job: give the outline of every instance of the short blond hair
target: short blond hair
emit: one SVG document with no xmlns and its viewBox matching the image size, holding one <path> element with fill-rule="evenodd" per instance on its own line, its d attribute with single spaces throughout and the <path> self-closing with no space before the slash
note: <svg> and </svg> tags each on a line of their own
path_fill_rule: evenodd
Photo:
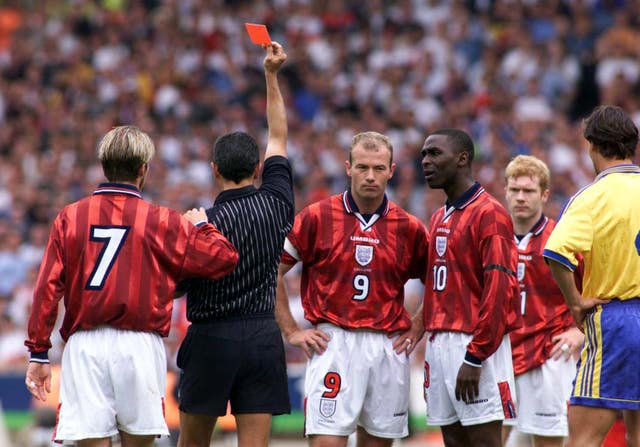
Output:
<svg viewBox="0 0 640 447">
<path fill-rule="evenodd" d="M 393 162 L 393 147 L 391 141 L 386 135 L 373 131 L 368 131 L 359 133 L 352 137 L 349 153 L 349 162 L 352 162 L 352 152 L 355 147 L 360 144 L 365 149 L 371 150 L 376 149 L 382 146 L 388 149 L 390 153 L 390 166 Z"/>
<path fill-rule="evenodd" d="M 508 164 L 505 170 L 505 179 L 521 177 L 521 176 L 534 177 L 538 178 L 541 191 L 549 190 L 550 178 L 550 172 L 548 166 L 541 160 L 535 156 L 527 155 L 518 155 Z"/>
<path fill-rule="evenodd" d="M 151 160 L 155 153 L 155 148 L 153 142 L 149 136 L 136 127 L 128 125 L 115 127 L 105 135 L 100 142 L 98 148 L 98 159 L 102 165 L 105 176 L 109 181 L 124 181 L 131 182 L 137 179 L 139 170 L 142 165 L 147 163 Z"/>
</svg>

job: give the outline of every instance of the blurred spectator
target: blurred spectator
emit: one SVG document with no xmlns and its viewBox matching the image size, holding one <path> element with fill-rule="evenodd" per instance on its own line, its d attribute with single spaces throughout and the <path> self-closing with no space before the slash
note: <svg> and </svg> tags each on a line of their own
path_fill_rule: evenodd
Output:
<svg viewBox="0 0 640 447">
<path fill-rule="evenodd" d="M 8 296 L 12 294 L 17 285 L 21 283 L 25 278 L 29 268 L 29 262 L 25 257 L 21 256 L 20 249 L 22 238 L 19 232 L 10 227 L 4 234 L 0 234 L 0 295 L 4 296 Z"/>
<path fill-rule="evenodd" d="M 26 332 L 23 327 L 15 323 L 8 313 L 4 312 L 0 314 L 0 373 L 16 371 L 26 371 L 26 365 L 28 361 L 28 356 L 24 348 L 24 340 L 26 336 Z"/>
</svg>

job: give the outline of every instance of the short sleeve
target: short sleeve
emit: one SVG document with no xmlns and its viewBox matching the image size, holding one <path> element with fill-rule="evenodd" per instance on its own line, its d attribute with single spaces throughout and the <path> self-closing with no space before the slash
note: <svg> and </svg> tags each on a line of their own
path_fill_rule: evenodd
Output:
<svg viewBox="0 0 640 447">
<path fill-rule="evenodd" d="M 579 263 L 578 254 L 583 254 L 591 251 L 593 240 L 593 223 L 589 202 L 584 195 L 580 195 L 572 200 L 564 210 L 560 218 L 550 236 L 544 248 L 543 255 L 546 259 L 550 259 L 560 263 L 572 271 L 575 270 Z"/>
</svg>

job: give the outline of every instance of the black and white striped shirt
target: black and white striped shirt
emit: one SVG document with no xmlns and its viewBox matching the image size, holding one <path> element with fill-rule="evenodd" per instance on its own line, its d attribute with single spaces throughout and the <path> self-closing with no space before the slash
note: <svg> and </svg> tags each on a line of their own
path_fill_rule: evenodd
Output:
<svg viewBox="0 0 640 447">
<path fill-rule="evenodd" d="M 294 203 L 291 168 L 286 158 L 279 156 L 267 158 L 264 164 L 261 187 L 257 189 L 253 185 L 221 192 L 216 199 L 214 204 L 207 212 L 208 219 L 223 233 L 240 253 L 239 263 L 232 273 L 218 280 L 200 279 L 191 279 L 181 284 L 178 289 L 187 291 L 187 318 L 193 323 L 205 323 L 231 317 L 274 314 L 277 273 L 285 238 L 292 227 L 294 216 Z"/>
</svg>

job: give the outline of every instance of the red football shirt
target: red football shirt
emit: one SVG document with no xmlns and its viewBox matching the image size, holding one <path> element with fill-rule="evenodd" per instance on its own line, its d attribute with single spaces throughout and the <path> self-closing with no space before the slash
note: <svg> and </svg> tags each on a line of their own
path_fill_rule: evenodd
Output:
<svg viewBox="0 0 640 447">
<path fill-rule="evenodd" d="M 523 326 L 510 333 L 513 359 L 514 373 L 518 375 L 540 366 L 548 359 L 553 346 L 552 337 L 567 330 L 574 325 L 570 311 L 559 288 L 556 284 L 542 255 L 545 244 L 555 226 L 555 221 L 543 216 L 520 241 L 516 240 L 518 252 L 517 274 L 520 286 L 520 304 L 523 317 Z"/>
<path fill-rule="evenodd" d="M 53 224 L 34 290 L 34 300 L 28 326 L 28 339 L 25 343 L 31 352 L 43 352 L 51 347 L 50 336 L 56 319 L 59 300 L 64 296 L 65 312 L 60 332 L 64 341 L 77 330 L 106 325 L 117 328 L 153 332 L 166 336 L 169 330 L 175 285 L 181 279 L 198 276 L 216 278 L 231 272 L 239 260 L 236 250 L 211 223 L 196 227 L 174 210 L 150 204 L 142 199 L 138 190 L 132 186 L 112 183 L 101 185 L 92 195 L 65 207 L 56 218 Z"/>
<path fill-rule="evenodd" d="M 429 245 L 427 283 L 425 288 L 424 311 L 425 328 L 429 331 L 456 331 L 472 334 L 473 338 L 466 351 L 480 360 L 486 359 L 497 349 L 506 333 L 520 324 L 518 308 L 518 285 L 516 275 L 517 256 L 511 219 L 501 204 L 477 183 L 458 200 L 450 206 L 441 208 L 432 215 L 430 222 L 431 235 Z"/>
<path fill-rule="evenodd" d="M 385 198 L 381 208 L 367 221 L 357 210 L 348 191 L 305 207 L 296 217 L 293 228 L 288 235 L 282 262 L 290 265 L 302 260 L 301 296 L 306 319 L 312 323 L 328 322 L 347 329 L 366 328 L 387 332 L 409 329 L 410 318 L 404 307 L 404 283 L 411 278 L 420 278 L 424 281 L 428 235 L 426 227 L 416 218 Z"/>
</svg>

